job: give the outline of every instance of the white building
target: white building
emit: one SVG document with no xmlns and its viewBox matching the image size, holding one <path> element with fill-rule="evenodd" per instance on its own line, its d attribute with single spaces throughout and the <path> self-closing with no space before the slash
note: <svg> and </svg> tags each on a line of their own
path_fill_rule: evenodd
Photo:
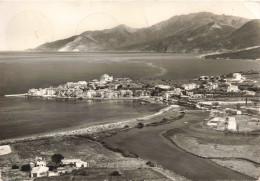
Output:
<svg viewBox="0 0 260 181">
<path fill-rule="evenodd" d="M 236 131 L 237 130 L 237 126 L 236 122 L 235 117 L 227 117 L 227 130 L 230 131 Z"/>
<path fill-rule="evenodd" d="M 101 76 L 100 79 L 100 84 L 105 84 L 113 81 L 113 76 L 109 76 L 108 74 L 105 74 Z"/>
<path fill-rule="evenodd" d="M 36 166 L 41 166 L 46 167 L 46 161 L 44 160 L 40 160 L 42 161 L 37 161 L 36 164 Z"/>
<path fill-rule="evenodd" d="M 182 90 L 180 88 L 176 88 L 172 91 L 171 92 L 172 95 L 181 96 L 182 94 Z"/>
<path fill-rule="evenodd" d="M 197 88 L 197 84 L 193 83 L 189 83 L 191 84 L 183 84 L 182 87 L 186 90 L 192 90 L 196 88 Z"/>
<path fill-rule="evenodd" d="M 37 177 L 39 177 L 48 176 L 49 168 L 50 167 L 40 166 L 38 167 L 36 167 L 32 168 L 31 175 L 32 178 Z"/>
<path fill-rule="evenodd" d="M 87 85 L 87 82 L 85 81 L 78 81 L 77 84 L 82 85 Z"/>
<path fill-rule="evenodd" d="M 239 91 L 238 86 L 230 84 L 227 88 L 227 92 L 238 92 Z"/>
<path fill-rule="evenodd" d="M 61 164 L 64 165 L 71 165 L 71 164 L 78 168 L 83 167 L 89 167 L 89 164 L 88 163 L 83 161 L 79 159 L 63 159 L 62 161 L 61 159 Z"/>
<path fill-rule="evenodd" d="M 233 79 L 236 80 L 241 80 L 242 79 L 242 75 L 239 73 L 233 73 Z"/>
<path fill-rule="evenodd" d="M 218 84 L 216 83 L 208 82 L 206 86 L 205 84 L 205 88 L 209 90 L 214 90 L 218 88 Z"/>
<path fill-rule="evenodd" d="M 54 96 L 56 93 L 55 89 L 51 88 L 46 88 L 46 95 L 50 96 Z"/>
<path fill-rule="evenodd" d="M 167 85 L 158 85 L 156 86 L 158 89 L 165 90 L 165 91 L 171 89 L 171 86 Z"/>
</svg>

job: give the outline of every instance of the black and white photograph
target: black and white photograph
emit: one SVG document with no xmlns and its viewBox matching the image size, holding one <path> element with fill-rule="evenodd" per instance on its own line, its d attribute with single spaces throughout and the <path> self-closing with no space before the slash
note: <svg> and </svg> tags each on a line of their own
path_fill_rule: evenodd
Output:
<svg viewBox="0 0 260 181">
<path fill-rule="evenodd" d="M 48 1 L 18 0 L 12 1 L 0 0 L 0 181 L 173 181 L 260 180 L 260 1 L 216 1 L 146 0 L 140 1 L 106 0 L 62 0 Z"/>
</svg>

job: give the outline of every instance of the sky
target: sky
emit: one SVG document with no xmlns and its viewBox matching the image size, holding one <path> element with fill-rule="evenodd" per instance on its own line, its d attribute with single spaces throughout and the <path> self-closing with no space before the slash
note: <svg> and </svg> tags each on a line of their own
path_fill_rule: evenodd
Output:
<svg viewBox="0 0 260 181">
<path fill-rule="evenodd" d="M 135 28 L 147 27 L 170 18 L 173 16 L 178 15 L 200 12 L 211 12 L 217 14 L 223 14 L 244 17 L 250 19 L 260 19 L 260 3 L 252 1 L 165 1 L 109 1 L 85 1 L 81 0 L 77 1 L 20 1 L 6 1 L 2 0 L 0 3 L 0 51 L 18 50 L 22 50 L 35 47 L 47 42 L 65 38 L 78 34 L 88 30 L 100 30 L 114 27 L 120 24 L 124 24 L 130 27 Z"/>
</svg>

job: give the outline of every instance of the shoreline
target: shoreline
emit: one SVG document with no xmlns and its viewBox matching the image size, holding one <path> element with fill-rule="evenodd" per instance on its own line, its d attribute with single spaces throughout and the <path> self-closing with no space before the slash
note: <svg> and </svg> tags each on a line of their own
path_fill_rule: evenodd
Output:
<svg viewBox="0 0 260 181">
<path fill-rule="evenodd" d="M 125 121 L 121 121 L 112 123 L 101 124 L 73 130 L 65 131 L 61 131 L 57 133 L 49 133 L 39 136 L 30 136 L 19 138 L 0 140 L 0 145 L 3 145 L 16 143 L 20 142 L 37 140 L 42 139 L 53 137 L 69 136 L 78 135 L 91 135 L 116 129 L 121 129 L 127 126 L 130 126 L 127 124 L 132 124 L 136 123 L 140 121 L 144 121 L 152 118 L 162 114 L 170 110 L 176 106 L 177 105 L 170 105 L 150 115 L 145 116 L 131 119 Z"/>
</svg>

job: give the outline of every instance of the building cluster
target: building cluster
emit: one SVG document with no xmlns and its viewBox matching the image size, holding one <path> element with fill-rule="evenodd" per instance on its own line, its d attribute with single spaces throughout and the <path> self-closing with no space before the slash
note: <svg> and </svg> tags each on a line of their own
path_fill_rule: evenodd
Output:
<svg viewBox="0 0 260 181">
<path fill-rule="evenodd" d="M 210 76 L 202 76 L 197 79 L 200 85 L 199 89 L 205 92 L 209 91 L 216 94 L 225 93 L 229 97 L 228 95 L 232 95 L 236 97 L 245 97 L 232 103 L 232 101 L 225 105 L 224 104 L 228 102 L 229 98 L 225 101 L 215 101 L 212 99 L 213 101 L 199 102 L 196 103 L 196 108 L 209 110 L 211 111 L 210 118 L 205 120 L 207 126 L 212 128 L 216 130 L 228 131 L 233 132 L 249 132 L 253 131 L 260 130 L 260 124 L 259 120 L 260 112 L 259 100 L 255 101 L 252 103 L 248 104 L 248 98 L 254 98 L 257 94 L 257 92 L 250 90 L 241 90 L 240 87 L 245 87 L 244 85 L 251 80 L 248 80 L 239 73 L 234 73 L 228 76 Z"/>
<path fill-rule="evenodd" d="M 239 102 L 240 106 L 237 106 L 235 101 L 233 105 L 229 105 L 229 107 L 226 107 L 220 104 L 217 108 L 213 109 L 210 110 L 210 118 L 205 120 L 207 126 L 217 130 L 235 132 L 246 132 L 259 131 L 260 129 L 260 106 L 255 103 L 248 105 L 245 101 L 244 104 L 240 103 Z M 238 108 L 233 108 L 236 107 Z"/>
<path fill-rule="evenodd" d="M 97 79 L 88 82 L 86 81 L 73 82 L 69 82 L 63 85 L 59 85 L 58 87 L 53 87 L 41 89 L 30 89 L 27 93 L 28 96 L 49 97 L 58 97 L 63 98 L 67 97 L 86 98 L 113 98 L 126 97 L 130 97 L 133 95 L 133 91 L 129 90 L 129 89 L 126 85 L 130 83 L 132 79 L 126 78 L 118 78 L 114 79 L 113 76 L 110 76 L 106 74 L 105 74 L 101 76 L 99 80 Z"/>
<path fill-rule="evenodd" d="M 79 159 L 62 159 L 59 167 L 58 167 L 54 170 L 50 171 L 50 169 L 45 159 L 41 157 L 36 157 L 34 161 L 35 162 L 31 162 L 30 165 L 31 170 L 30 177 L 34 178 L 38 177 L 53 176 L 58 176 L 61 174 L 65 173 L 69 173 L 76 169 L 82 168 L 89 167 L 89 164 Z"/>
<path fill-rule="evenodd" d="M 241 91 L 238 84 L 246 80 L 240 73 L 234 73 L 231 77 L 227 78 L 226 76 L 200 76 L 195 82 L 178 85 L 168 85 L 164 84 L 154 85 L 150 85 L 142 83 L 138 83 L 133 81 L 129 78 L 115 78 L 106 74 L 102 75 L 99 79 L 95 79 L 91 81 L 68 82 L 68 83 L 54 87 L 39 89 L 31 89 L 27 92 L 27 96 L 49 97 L 64 98 L 86 98 L 90 99 L 95 98 L 109 99 L 126 98 L 148 98 L 168 102 L 175 101 L 175 98 L 194 99 L 202 99 L 207 97 L 211 97 L 215 94 L 232 93 L 237 93 L 242 94 L 246 96 L 255 96 L 256 92 L 249 90 L 245 90 Z"/>
<path fill-rule="evenodd" d="M 244 77 L 239 73 L 233 73 L 231 77 L 228 77 L 224 75 L 222 76 L 201 76 L 197 79 L 200 83 L 200 88 L 201 88 L 206 91 L 212 91 L 214 90 L 220 92 L 232 92 L 236 93 L 240 91 L 239 88 L 239 84 L 245 81 L 247 79 Z"/>
</svg>

